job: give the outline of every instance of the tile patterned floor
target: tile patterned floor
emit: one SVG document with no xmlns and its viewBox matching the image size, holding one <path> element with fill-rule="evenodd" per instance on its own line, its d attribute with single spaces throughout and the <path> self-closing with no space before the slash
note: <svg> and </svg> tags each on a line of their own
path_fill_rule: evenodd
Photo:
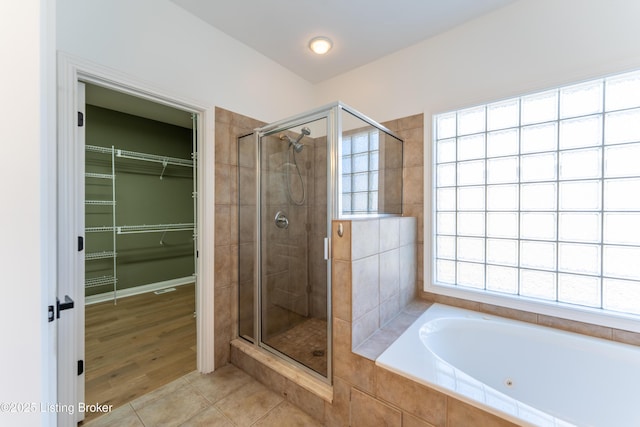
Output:
<svg viewBox="0 0 640 427">
<path fill-rule="evenodd" d="M 326 320 L 310 318 L 288 330 L 266 340 L 267 344 L 294 359 L 314 370 L 324 376 L 326 376 L 327 370 L 327 324 Z"/>
<path fill-rule="evenodd" d="M 304 412 L 233 365 L 228 365 L 210 374 L 204 375 L 194 372 L 188 374 L 107 414 L 82 425 L 84 427 L 104 427 L 108 426 L 131 427 L 152 427 L 161 426 L 174 427 L 217 426 L 223 427 L 242 426 L 291 426 L 312 427 L 321 425 Z"/>
</svg>

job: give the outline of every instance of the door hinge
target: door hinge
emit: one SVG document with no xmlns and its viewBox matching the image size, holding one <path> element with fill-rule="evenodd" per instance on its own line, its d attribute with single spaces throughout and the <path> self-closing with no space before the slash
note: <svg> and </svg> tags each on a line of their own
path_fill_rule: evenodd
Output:
<svg viewBox="0 0 640 427">
<path fill-rule="evenodd" d="M 77 364 L 77 368 L 78 376 L 82 375 L 84 372 L 84 361 L 82 360 L 78 360 Z"/>
<path fill-rule="evenodd" d="M 53 322 L 55 319 L 55 308 L 53 305 L 49 305 L 48 308 L 48 322 Z"/>
<path fill-rule="evenodd" d="M 70 309 L 74 308 L 74 301 L 67 295 L 65 295 L 65 300 L 62 304 L 58 298 L 56 300 L 57 310 L 56 317 L 60 319 L 60 313 L 61 311 Z"/>
<path fill-rule="evenodd" d="M 78 112 L 78 127 L 83 127 L 84 125 L 84 114 L 82 112 Z"/>
<path fill-rule="evenodd" d="M 83 236 L 78 236 L 77 242 L 78 252 L 81 252 L 84 248 L 84 240 Z"/>
</svg>

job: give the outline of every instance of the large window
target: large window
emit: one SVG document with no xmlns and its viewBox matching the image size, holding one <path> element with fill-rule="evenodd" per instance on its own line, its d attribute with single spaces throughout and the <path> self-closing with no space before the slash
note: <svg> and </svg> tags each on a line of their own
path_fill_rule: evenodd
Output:
<svg viewBox="0 0 640 427">
<path fill-rule="evenodd" d="M 482 292 L 632 314 L 640 314 L 640 71 L 587 82 L 434 116 L 434 285 Z"/>
</svg>

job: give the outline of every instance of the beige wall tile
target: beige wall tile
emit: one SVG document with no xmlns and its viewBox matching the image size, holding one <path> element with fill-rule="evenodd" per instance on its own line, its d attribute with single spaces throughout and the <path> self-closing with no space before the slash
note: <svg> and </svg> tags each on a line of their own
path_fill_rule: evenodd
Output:
<svg viewBox="0 0 640 427">
<path fill-rule="evenodd" d="M 229 165 L 222 164 L 220 163 L 216 163 L 215 172 L 215 204 L 225 204 L 227 205 L 231 203 L 231 169 Z"/>
<path fill-rule="evenodd" d="M 351 221 L 337 220 L 332 221 L 332 254 L 334 259 L 343 260 L 351 260 Z M 338 230 L 340 223 L 343 228 L 343 236 L 338 236 Z"/>
<path fill-rule="evenodd" d="M 424 122 L 424 117 L 423 113 L 419 113 L 414 115 L 405 117 L 398 119 L 398 131 L 401 131 L 409 129 L 423 128 Z"/>
<path fill-rule="evenodd" d="M 421 419 L 406 412 L 404 412 L 402 416 L 402 427 L 433 427 L 433 425 L 428 423 L 425 421 Z"/>
<path fill-rule="evenodd" d="M 285 383 L 284 394 L 286 400 L 301 409 L 308 414 L 310 414 L 319 424 L 324 422 L 324 405 L 325 401 L 322 398 L 298 385 L 292 381 L 287 379 Z"/>
<path fill-rule="evenodd" d="M 333 403 L 325 402 L 324 410 L 326 427 L 340 427 L 347 426 L 349 422 L 350 410 L 350 385 L 342 379 L 338 377 L 334 377 L 333 388 Z"/>
<path fill-rule="evenodd" d="M 220 123 L 218 122 L 215 127 L 215 161 L 218 163 L 229 164 L 229 153 L 232 147 L 229 141 L 232 139 L 231 128 L 230 124 L 226 123 Z"/>
<path fill-rule="evenodd" d="M 352 317 L 351 312 L 351 263 L 334 259 L 332 266 L 332 301 L 333 315 L 341 320 L 351 321 Z"/>
<path fill-rule="evenodd" d="M 221 123 L 231 123 L 232 121 L 232 117 L 234 113 L 228 110 L 222 108 L 216 107 L 215 108 L 215 120 L 216 124 Z"/>
<path fill-rule="evenodd" d="M 215 254 L 214 270 L 215 278 L 215 288 L 229 286 L 231 283 L 231 255 L 229 246 L 216 246 L 214 250 Z"/>
<path fill-rule="evenodd" d="M 424 198 L 424 175 L 422 166 L 412 166 L 404 168 L 403 197 L 403 203 L 412 204 L 419 204 L 423 202 Z"/>
<path fill-rule="evenodd" d="M 439 392 L 402 377 L 382 368 L 376 367 L 377 385 L 375 395 L 379 398 L 384 400 L 438 427 L 445 426 L 446 416 L 446 396 Z"/>
<path fill-rule="evenodd" d="M 481 303 L 442 295 L 435 294 L 427 292 L 421 292 L 423 298 L 429 301 L 444 304 L 476 311 L 481 311 L 480 308 Z"/>
<path fill-rule="evenodd" d="M 335 365 L 334 368 L 334 378 L 338 377 L 364 391 L 370 394 L 374 394 L 376 385 L 375 362 L 367 359 L 351 352 L 351 348 L 347 352 L 343 352 L 334 356 Z"/>
<path fill-rule="evenodd" d="M 404 166 L 407 167 L 422 166 L 424 162 L 424 136 L 422 127 L 409 129 L 401 131 L 400 134 L 404 141 Z"/>
<path fill-rule="evenodd" d="M 480 310 L 487 313 L 492 314 L 503 317 L 517 320 L 536 324 L 537 320 L 537 314 L 508 308 L 504 307 L 501 307 L 489 304 L 481 303 L 480 306 Z"/>
<path fill-rule="evenodd" d="M 380 426 L 401 427 L 402 423 L 402 414 L 398 409 L 384 403 L 356 389 L 352 389 L 351 396 L 351 427 L 363 427 Z"/>
<path fill-rule="evenodd" d="M 233 365 L 237 367 L 251 376 L 255 378 L 257 372 L 259 368 L 257 361 L 246 354 L 235 346 L 231 346 L 230 360 Z"/>
<path fill-rule="evenodd" d="M 466 427 L 470 426 L 479 427 L 513 427 L 518 425 L 501 418 L 453 398 L 447 396 L 447 427 Z"/>
<path fill-rule="evenodd" d="M 215 366 L 223 366 L 229 362 L 230 358 L 230 342 L 232 338 L 231 333 L 232 328 L 231 325 L 232 318 L 231 307 L 231 295 L 232 289 L 230 285 L 226 287 L 216 287 L 214 298 L 215 309 L 214 331 L 216 339 L 214 343 L 214 352 Z"/>
<path fill-rule="evenodd" d="M 640 334 L 634 332 L 616 329 L 613 329 L 612 332 L 614 340 L 620 342 L 633 345 L 640 346 Z"/>
<path fill-rule="evenodd" d="M 607 339 L 613 339 L 613 332 L 611 328 L 564 319 L 538 314 L 538 324 L 572 332 L 584 334 L 591 336 Z"/>
</svg>

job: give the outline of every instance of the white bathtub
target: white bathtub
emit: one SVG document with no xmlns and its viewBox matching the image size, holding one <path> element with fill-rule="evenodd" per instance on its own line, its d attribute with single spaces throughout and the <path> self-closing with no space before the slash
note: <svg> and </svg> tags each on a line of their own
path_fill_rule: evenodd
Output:
<svg viewBox="0 0 640 427">
<path fill-rule="evenodd" d="M 633 346 L 566 332 L 476 312 L 438 304 L 434 304 L 377 359 L 377 365 L 481 408 L 518 424 L 528 426 L 640 426 L 640 348 Z"/>
</svg>

